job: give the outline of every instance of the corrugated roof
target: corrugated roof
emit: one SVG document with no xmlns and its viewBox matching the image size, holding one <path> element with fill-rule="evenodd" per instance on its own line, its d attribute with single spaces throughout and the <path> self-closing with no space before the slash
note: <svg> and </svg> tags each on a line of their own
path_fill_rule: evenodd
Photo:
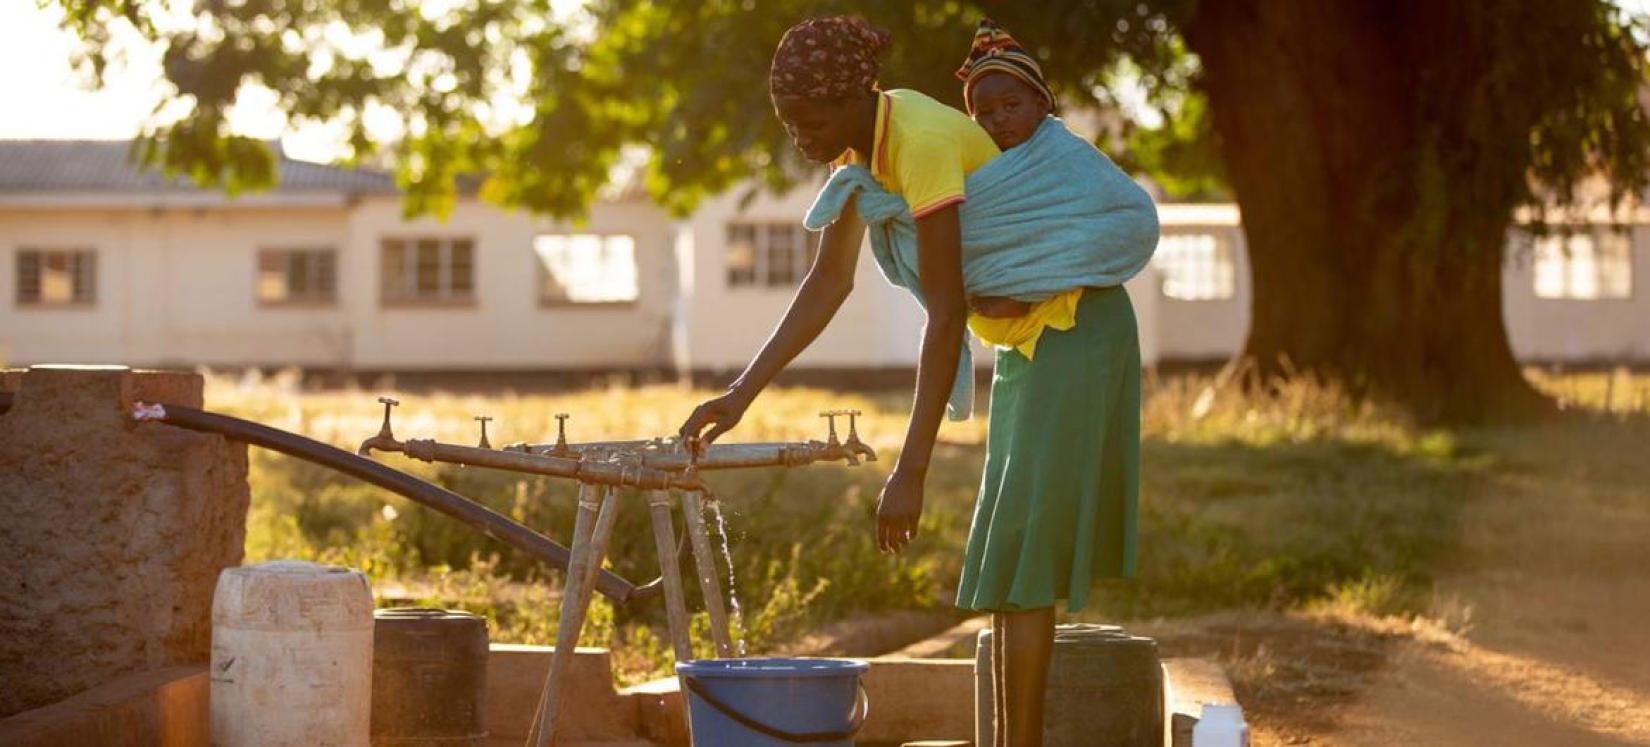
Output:
<svg viewBox="0 0 1650 747">
<path fill-rule="evenodd" d="M 169 179 L 157 171 L 141 172 L 129 157 L 129 141 L 61 140 L 0 140 L 0 192 L 157 193 L 204 192 L 187 178 Z M 289 158 L 276 147 L 279 180 L 273 191 L 280 193 L 394 193 L 398 191 L 391 175 L 375 169 L 347 169 Z"/>
</svg>

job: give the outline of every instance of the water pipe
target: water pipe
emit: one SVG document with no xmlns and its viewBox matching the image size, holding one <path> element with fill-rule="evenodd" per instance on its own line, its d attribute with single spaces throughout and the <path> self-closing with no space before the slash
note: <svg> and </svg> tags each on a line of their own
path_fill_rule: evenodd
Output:
<svg viewBox="0 0 1650 747">
<path fill-rule="evenodd" d="M 154 421 L 198 431 L 212 433 L 285 454 L 330 468 L 411 499 L 456 519 L 489 536 L 563 570 L 569 566 L 570 554 L 568 549 L 531 529 L 466 498 L 402 472 L 327 444 L 246 420 L 176 405 L 151 405 L 138 403 L 133 416 L 142 421 Z M 625 604 L 656 595 L 660 590 L 658 580 L 640 587 L 605 569 L 598 572 L 594 588 L 618 604 Z M 0 393 L 0 412 L 11 407 L 12 395 Z"/>
<path fill-rule="evenodd" d="M 820 414 L 830 422 L 828 441 L 714 444 L 703 449 L 697 457 L 690 456 L 675 437 L 638 440 L 568 443 L 565 434 L 566 414 L 557 414 L 558 438 L 554 444 L 515 443 L 504 446 L 503 451 L 547 459 L 614 460 L 648 469 L 669 472 L 687 472 L 764 467 L 795 467 L 825 461 L 841 461 L 856 467 L 861 459 L 877 461 L 876 451 L 857 437 L 857 418 L 861 413 L 855 410 L 832 410 Z M 388 432 L 386 407 L 386 427 L 362 445 L 363 453 L 373 448 L 399 450 L 401 446 Z M 835 418 L 849 417 L 850 428 L 847 440 L 838 440 Z M 420 447 L 421 452 L 429 453 L 428 447 Z M 437 459 L 441 461 L 459 461 L 455 459 Z M 460 461 L 470 465 L 478 462 Z"/>
</svg>

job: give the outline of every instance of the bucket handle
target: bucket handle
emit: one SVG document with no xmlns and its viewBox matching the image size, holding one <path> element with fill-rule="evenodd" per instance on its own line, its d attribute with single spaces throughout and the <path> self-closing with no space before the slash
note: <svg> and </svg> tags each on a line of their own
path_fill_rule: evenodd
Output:
<svg viewBox="0 0 1650 747">
<path fill-rule="evenodd" d="M 684 676 L 683 679 L 689 691 L 734 721 L 752 730 L 773 738 L 795 743 L 812 743 L 838 741 L 849 739 L 861 729 L 868 715 L 869 709 L 868 695 L 862 682 L 856 681 L 857 694 L 853 717 L 846 730 L 830 732 L 789 732 L 758 721 L 740 712 L 730 705 L 713 695 L 692 676 Z"/>
</svg>

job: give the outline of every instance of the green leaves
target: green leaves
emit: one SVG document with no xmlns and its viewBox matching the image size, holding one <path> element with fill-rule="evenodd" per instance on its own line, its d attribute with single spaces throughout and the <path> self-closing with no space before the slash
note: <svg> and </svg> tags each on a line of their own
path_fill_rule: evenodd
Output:
<svg viewBox="0 0 1650 747">
<path fill-rule="evenodd" d="M 182 15 L 165 10 L 162 0 L 38 0 L 65 11 L 63 25 L 83 41 L 80 63 L 100 80 L 111 65 L 111 34 L 125 27 L 164 46 L 164 74 L 188 106 L 181 120 L 152 122 L 138 151 L 145 164 L 237 191 L 271 185 L 271 159 L 229 127 L 226 112 L 254 84 L 273 91 L 290 124 L 334 123 L 347 133 L 345 160 L 367 159 L 385 147 L 408 194 L 409 212 L 445 212 L 461 188 L 477 188 L 487 199 L 558 216 L 579 216 L 609 178 L 627 146 L 649 150 L 644 185 L 653 198 L 680 213 L 750 177 L 777 190 L 809 173 L 769 111 L 765 74 L 774 44 L 793 21 L 817 14 L 857 12 L 893 34 L 882 77 L 887 87 L 914 87 L 960 106 L 960 85 L 951 75 L 964 57 L 976 19 L 990 14 L 1028 44 L 1068 109 L 1114 105 L 1117 65 L 1125 60 L 1162 123 L 1125 125 L 1121 161 L 1149 172 L 1174 195 L 1218 196 L 1223 191 L 1223 162 L 1195 62 L 1179 33 L 1203 11 L 1195 0 L 1071 0 L 1039 3 L 938 1 L 885 3 L 807 0 L 630 2 L 595 0 L 568 15 L 549 0 L 204 0 Z M 1617 198 L 1641 187 L 1650 162 L 1650 128 L 1638 97 L 1645 81 L 1644 30 L 1604 0 L 1563 3 L 1506 0 L 1452 10 L 1445 27 L 1476 29 L 1469 39 L 1440 39 L 1414 28 L 1426 84 L 1416 90 L 1417 109 L 1462 127 L 1435 131 L 1430 152 L 1444 159 L 1477 159 L 1488 204 L 1534 199 L 1536 186 L 1568 200 L 1580 178 L 1598 172 L 1610 178 Z M 1500 194 L 1504 169 L 1529 174 L 1532 183 L 1518 195 Z M 392 113 L 397 127 L 374 132 L 362 118 L 373 107 Z M 1437 19 L 1416 11 L 1406 16 L 1419 23 Z"/>
</svg>

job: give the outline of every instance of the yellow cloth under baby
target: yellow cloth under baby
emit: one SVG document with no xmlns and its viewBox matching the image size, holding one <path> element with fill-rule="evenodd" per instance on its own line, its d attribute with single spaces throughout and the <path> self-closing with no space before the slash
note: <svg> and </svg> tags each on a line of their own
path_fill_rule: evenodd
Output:
<svg viewBox="0 0 1650 747">
<path fill-rule="evenodd" d="M 1016 349 L 1029 360 L 1033 359 L 1037 343 L 1044 329 L 1050 328 L 1062 331 L 1075 327 L 1077 306 L 1083 294 L 1083 288 L 1078 288 L 1057 295 L 1035 305 L 1023 316 L 1008 318 L 990 318 L 971 313 L 968 319 L 968 324 L 973 333 L 983 341 L 995 347 Z"/>
</svg>

